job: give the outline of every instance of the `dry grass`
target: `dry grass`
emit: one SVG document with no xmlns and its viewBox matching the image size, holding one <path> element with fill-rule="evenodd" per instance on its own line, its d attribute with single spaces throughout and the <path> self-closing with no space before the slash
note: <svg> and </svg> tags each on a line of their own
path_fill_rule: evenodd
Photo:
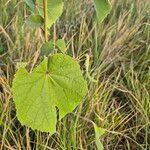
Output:
<svg viewBox="0 0 150 150">
<path fill-rule="evenodd" d="M 89 91 L 83 103 L 72 113 L 66 116 L 57 126 L 57 133 L 51 136 L 50 134 L 33 131 L 26 127 L 22 126 L 16 118 L 14 102 L 12 97 L 11 86 L 14 74 L 16 70 L 16 62 L 20 62 L 24 61 L 28 62 L 28 68 L 33 69 L 36 64 L 40 61 L 40 49 L 43 39 L 43 34 L 41 29 L 32 29 L 26 26 L 25 19 L 29 13 L 23 1 L 15 0 L 1 0 L 0 3 L 0 88 L 0 146 L 1 150 L 34 150 L 32 149 L 41 150 L 55 149 L 62 150 L 96 150 L 94 138 L 94 132 L 91 120 L 107 130 L 106 134 L 101 138 L 106 150 L 150 150 L 150 11 L 149 0 L 142 1 L 140 0 L 124 0 L 120 1 L 112 0 L 113 8 L 111 13 L 100 27 L 95 24 L 93 17 L 94 13 L 93 9 L 86 5 L 82 10 L 81 14 L 79 13 L 82 7 L 79 0 L 67 2 L 74 6 L 75 10 L 71 13 L 69 7 L 52 30 L 53 34 L 50 38 L 59 37 L 64 37 L 68 44 L 68 54 L 76 58 L 81 65 L 83 72 L 85 71 L 85 53 L 90 56 L 89 74 L 99 82 L 94 82 L 85 75 L 86 80 L 88 81 Z"/>
</svg>

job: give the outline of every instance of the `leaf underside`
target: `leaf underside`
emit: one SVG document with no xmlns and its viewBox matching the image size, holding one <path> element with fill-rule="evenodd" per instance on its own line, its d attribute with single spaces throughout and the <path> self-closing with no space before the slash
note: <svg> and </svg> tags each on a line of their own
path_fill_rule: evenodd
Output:
<svg viewBox="0 0 150 150">
<path fill-rule="evenodd" d="M 111 8 L 111 4 L 110 4 L 109 0 L 94 0 L 96 11 L 96 12 L 98 23 L 101 23 L 107 16 L 110 12 Z"/>
<path fill-rule="evenodd" d="M 24 67 L 19 68 L 15 76 L 13 83 L 13 96 L 17 111 L 17 116 L 19 120 L 22 124 L 41 131 L 53 133 L 56 131 L 56 105 L 59 109 L 60 119 L 64 117 L 66 114 L 71 112 L 81 101 L 84 97 L 87 91 L 87 84 L 83 77 L 81 72 L 80 67 L 77 62 L 68 55 L 60 54 L 56 54 L 44 59 L 39 66 L 34 69 L 32 73 L 28 73 Z"/>
</svg>

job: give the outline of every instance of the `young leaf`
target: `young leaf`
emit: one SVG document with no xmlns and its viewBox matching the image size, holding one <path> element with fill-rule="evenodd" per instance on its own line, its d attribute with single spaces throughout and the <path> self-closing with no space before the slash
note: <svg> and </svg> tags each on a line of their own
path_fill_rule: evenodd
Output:
<svg viewBox="0 0 150 150">
<path fill-rule="evenodd" d="M 28 26 L 35 27 L 40 27 L 44 25 L 44 19 L 39 15 L 30 15 L 27 19 L 26 23 L 27 23 Z"/>
<path fill-rule="evenodd" d="M 52 52 L 54 47 L 53 42 L 54 41 L 51 41 L 44 43 L 41 48 L 41 55 L 43 56 L 47 56 Z"/>
<path fill-rule="evenodd" d="M 56 41 L 56 45 L 62 53 L 65 53 L 67 49 L 65 41 L 63 39 L 59 39 Z"/>
<path fill-rule="evenodd" d="M 111 4 L 110 4 L 109 0 L 94 0 L 96 11 L 96 12 L 98 23 L 101 23 L 110 12 L 111 8 Z"/>
<path fill-rule="evenodd" d="M 98 127 L 96 126 L 98 125 L 94 125 L 95 135 L 95 139 L 96 145 L 98 150 L 104 150 L 103 144 L 100 142 L 99 138 L 105 133 L 105 129 Z"/>
<path fill-rule="evenodd" d="M 32 12 L 36 11 L 35 10 L 35 4 L 34 0 L 25 0 L 26 4 L 28 5 Z"/>
<path fill-rule="evenodd" d="M 13 96 L 17 111 L 17 116 L 21 123 L 35 129 L 42 131 L 53 133 L 56 131 L 56 105 L 59 109 L 60 119 L 66 115 L 66 114 L 71 112 L 81 101 L 85 95 L 87 91 L 87 84 L 83 77 L 81 72 L 80 67 L 77 62 L 68 55 L 60 54 L 56 54 L 44 59 L 39 66 L 34 69 L 32 73 L 28 73 L 25 68 L 20 68 L 17 72 L 13 81 Z"/>
<path fill-rule="evenodd" d="M 63 4 L 62 0 L 47 0 L 47 9 L 48 21 L 47 19 L 48 28 L 50 28 L 56 21 L 61 15 L 63 11 Z M 43 0 L 36 0 L 36 5 L 41 16 L 44 17 L 43 4 Z"/>
</svg>

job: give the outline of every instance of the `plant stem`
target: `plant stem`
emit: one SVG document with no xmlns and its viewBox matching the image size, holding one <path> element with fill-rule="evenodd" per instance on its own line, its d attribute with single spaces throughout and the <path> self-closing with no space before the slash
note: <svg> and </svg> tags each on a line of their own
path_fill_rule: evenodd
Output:
<svg viewBox="0 0 150 150">
<path fill-rule="evenodd" d="M 48 42 L 48 31 L 47 18 L 47 0 L 43 0 L 43 5 L 44 19 L 44 30 L 45 42 Z"/>
</svg>

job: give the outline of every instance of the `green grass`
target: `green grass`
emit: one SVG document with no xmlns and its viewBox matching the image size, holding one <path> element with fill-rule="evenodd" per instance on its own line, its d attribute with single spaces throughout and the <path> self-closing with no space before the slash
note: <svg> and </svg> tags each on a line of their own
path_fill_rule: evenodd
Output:
<svg viewBox="0 0 150 150">
<path fill-rule="evenodd" d="M 12 96 L 11 86 L 13 77 L 16 70 L 16 62 L 27 62 L 29 71 L 33 69 L 41 59 L 40 52 L 40 48 L 44 39 L 42 29 L 32 29 L 26 26 L 25 19 L 30 13 L 23 1 L 15 0 L 1 0 L 0 3 L 0 146 L 1 150 L 49 150 L 53 149 L 64 150 L 96 150 L 92 121 L 98 124 L 98 126 L 105 128 L 107 132 L 103 136 L 100 140 L 103 142 L 106 150 L 150 150 L 150 11 L 149 0 L 125 0 L 119 1 L 115 0 L 111 0 L 113 7 L 111 12 L 100 27 L 95 25 L 94 17 L 95 13 L 90 1 L 70 0 L 65 2 L 70 5 L 52 30 L 53 34 L 51 38 L 63 37 L 68 42 L 68 54 L 77 59 L 80 64 L 89 87 L 89 91 L 86 96 L 83 103 L 78 106 L 72 113 L 67 115 L 57 126 L 57 133 L 52 135 L 35 131 L 21 125 L 16 117 L 15 108 Z M 85 75 L 85 54 L 90 55 L 89 70 L 90 76 L 99 82 L 94 82 Z"/>
</svg>

